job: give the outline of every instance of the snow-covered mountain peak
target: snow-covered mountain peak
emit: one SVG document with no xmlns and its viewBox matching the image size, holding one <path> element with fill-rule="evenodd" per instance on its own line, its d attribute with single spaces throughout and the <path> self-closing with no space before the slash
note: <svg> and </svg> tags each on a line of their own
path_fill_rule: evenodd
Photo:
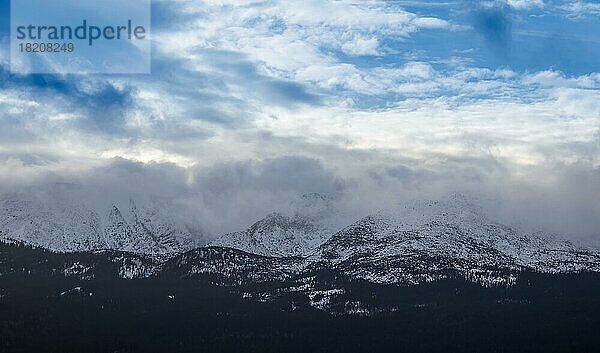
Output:
<svg viewBox="0 0 600 353">
<path fill-rule="evenodd" d="M 511 268 L 515 266 L 522 266 L 542 271 L 553 272 L 566 270 L 571 271 L 588 268 L 600 268 L 600 253 L 589 247 L 585 247 L 563 238 L 559 238 L 538 233 L 531 233 L 495 222 L 488 217 L 472 203 L 465 203 L 465 200 L 451 201 L 425 201 L 408 204 L 402 209 L 366 217 L 339 231 L 320 247 L 320 257 L 339 263 L 352 258 L 355 266 L 366 258 L 368 263 L 380 261 L 384 263 L 393 259 L 414 259 L 400 266 L 439 266 L 439 262 L 467 268 L 493 267 L 498 268 Z M 394 269 L 397 265 L 388 265 Z"/>
<path fill-rule="evenodd" d="M 247 230 L 225 234 L 211 243 L 214 246 L 219 246 L 230 247 L 261 255 L 285 257 L 286 256 L 305 256 L 317 249 L 320 244 L 326 240 L 330 233 L 329 229 L 318 223 L 308 218 L 297 214 L 292 216 L 284 215 L 280 213 L 272 213 L 250 226 Z"/>
<path fill-rule="evenodd" d="M 298 215 L 291 216 L 286 216 L 280 213 L 275 212 L 268 215 L 264 218 L 258 221 L 251 226 L 249 230 L 253 233 L 265 233 L 277 231 L 285 231 L 303 230 L 307 232 L 316 231 L 316 226 L 307 219 Z"/>
<path fill-rule="evenodd" d="M 52 185 L 45 187 L 36 187 L 23 192 L 9 194 L 0 196 L 0 226 L 2 237 L 18 240 L 28 244 L 58 251 L 82 251 L 110 249 L 156 255 L 160 254 L 179 253 L 201 244 L 202 234 L 198 225 L 188 224 L 172 216 L 168 202 L 155 203 L 150 200 L 136 201 L 129 197 L 129 208 L 124 200 L 104 201 L 90 196 L 90 191 L 78 185 Z"/>
<path fill-rule="evenodd" d="M 210 245 L 235 248 L 252 253 L 261 255 L 282 257 L 291 256 L 307 256 L 315 252 L 319 246 L 338 230 L 346 224 L 347 218 L 336 208 L 336 204 L 331 196 L 318 193 L 308 193 L 300 196 L 285 209 L 280 212 L 274 212 L 255 222 L 245 230 L 226 234 L 213 241 Z"/>
<path fill-rule="evenodd" d="M 478 271 L 491 268 L 514 269 L 524 267 L 545 272 L 577 271 L 586 269 L 600 270 L 600 251 L 566 239 L 537 232 L 532 232 L 496 221 L 469 199 L 460 195 L 446 200 L 431 200 L 407 202 L 391 210 L 381 211 L 353 221 L 347 221 L 327 196 L 312 194 L 300 198 L 301 207 L 269 214 L 244 230 L 223 235 L 208 245 L 218 247 L 234 248 L 251 254 L 282 258 L 289 257 L 302 257 L 304 263 L 326 263 L 342 269 L 353 276 L 379 281 L 394 281 L 404 278 L 425 278 L 443 268 L 464 271 L 474 269 Z M 0 238 L 17 240 L 32 245 L 60 251 L 82 251 L 110 249 L 153 255 L 165 255 L 181 253 L 203 244 L 201 227 L 168 201 L 126 196 L 112 200 L 108 197 L 103 201 L 85 199 L 89 191 L 78 186 L 65 185 L 52 190 L 43 189 L 27 193 L 14 193 L 0 197 Z"/>
</svg>

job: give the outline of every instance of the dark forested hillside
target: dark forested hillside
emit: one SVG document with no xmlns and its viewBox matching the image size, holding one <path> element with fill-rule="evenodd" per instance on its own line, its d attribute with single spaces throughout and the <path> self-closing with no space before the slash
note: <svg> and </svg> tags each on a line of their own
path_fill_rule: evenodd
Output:
<svg viewBox="0 0 600 353">
<path fill-rule="evenodd" d="M 483 286 L 457 277 L 414 286 L 380 285 L 347 279 L 334 272 L 311 273 L 323 283 L 334 281 L 344 292 L 332 298 L 324 310 L 312 305 L 320 299 L 299 293 L 282 291 L 273 283 L 226 285 L 204 276 L 141 276 L 127 280 L 118 276 L 120 263 L 131 254 L 99 253 L 58 254 L 17 245 L 2 244 L 0 263 L 0 352 L 384 352 L 597 352 L 600 323 L 600 275 L 593 273 L 564 274 L 554 275 L 523 272 L 513 286 Z M 79 273 L 65 272 L 65 268 L 73 270 L 72 262 L 92 267 L 87 276 L 82 268 Z M 253 293 L 281 293 L 263 299 L 248 295 Z"/>
</svg>

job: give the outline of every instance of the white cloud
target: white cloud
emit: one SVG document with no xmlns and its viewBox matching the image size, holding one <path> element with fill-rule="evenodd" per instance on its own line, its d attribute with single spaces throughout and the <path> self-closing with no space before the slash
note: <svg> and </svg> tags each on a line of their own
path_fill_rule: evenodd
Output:
<svg viewBox="0 0 600 353">
<path fill-rule="evenodd" d="M 410 34 L 420 30 L 445 28 L 449 30 L 457 29 L 443 19 L 428 17 L 421 17 L 385 2 L 371 0 L 358 3 L 351 1 L 321 1 L 312 0 L 299 2 L 275 1 L 264 1 L 250 5 L 245 2 L 220 2 L 186 3 L 183 12 L 192 13 L 201 19 L 172 32 L 155 33 L 154 38 L 160 44 L 156 47 L 166 53 L 177 53 L 186 59 L 193 59 L 194 55 L 190 52 L 202 48 L 215 48 L 243 53 L 253 60 L 262 63 L 266 71 L 274 75 L 293 77 L 300 70 L 312 65 L 328 65 L 335 67 L 341 63 L 333 51 L 341 51 L 350 56 L 373 55 L 381 55 L 385 49 L 380 47 L 380 40 L 389 37 L 399 39 L 407 38 Z"/>
<path fill-rule="evenodd" d="M 539 84 L 546 87 L 572 87 L 577 88 L 600 89 L 600 73 L 594 73 L 577 77 L 573 77 L 567 78 L 560 72 L 550 70 L 546 71 L 543 71 L 533 74 L 528 75 L 524 77 L 524 83 L 529 84 Z"/>
<path fill-rule="evenodd" d="M 566 4 L 559 6 L 559 9 L 565 13 L 569 17 L 575 19 L 581 19 L 592 16 L 600 16 L 600 3 L 596 3 L 586 2 L 576 1 L 578 2 L 570 2 Z"/>
<path fill-rule="evenodd" d="M 517 9 L 526 9 L 536 7 L 543 7 L 544 5 L 544 1 L 542 0 L 506 0 L 506 3 L 510 6 Z"/>
<path fill-rule="evenodd" d="M 341 49 L 346 53 L 350 55 L 354 55 L 358 56 L 363 55 L 378 55 L 379 53 L 378 49 L 379 45 L 379 40 L 375 37 L 368 38 L 360 36 L 356 36 L 353 41 L 342 44 Z"/>
<path fill-rule="evenodd" d="M 522 10 L 536 8 L 541 8 L 545 6 L 544 0 L 493 0 L 489 1 L 481 1 L 482 6 L 487 7 L 508 6 L 514 9 Z"/>
<path fill-rule="evenodd" d="M 405 41 L 418 31 L 458 28 L 443 19 L 421 17 L 383 1 L 331 1 L 284 2 L 262 1 L 182 1 L 178 9 L 187 20 L 156 34 L 155 72 L 153 77 L 69 78 L 37 86 L 16 76 L 0 93 L 0 185 L 16 178 L 35 181 L 45 175 L 80 175 L 112 165 L 115 157 L 150 165 L 157 162 L 193 174 L 199 171 L 220 171 L 202 185 L 209 188 L 221 178 L 231 177 L 232 191 L 240 194 L 239 202 L 248 209 L 259 198 L 262 205 L 279 205 L 277 192 L 266 191 L 270 162 L 292 155 L 303 157 L 286 161 L 311 167 L 325 186 L 334 187 L 335 175 L 344 177 L 348 185 L 362 190 L 361 197 L 371 195 L 373 203 L 391 193 L 364 174 L 367 169 L 388 179 L 384 170 L 398 165 L 449 178 L 436 187 L 449 190 L 472 183 L 481 188 L 505 186 L 503 179 L 532 182 L 537 176 L 563 169 L 574 174 L 591 172 L 600 166 L 600 75 L 596 73 L 570 77 L 554 70 L 522 74 L 509 68 L 495 69 L 472 67 L 469 60 L 459 60 L 449 66 L 450 59 L 438 58 L 427 63 L 427 58 L 392 51 L 386 40 Z M 207 211 L 207 220 L 237 200 L 230 193 L 228 199 L 213 195 L 220 207 Z M 508 1 L 516 9 L 543 5 L 542 1 Z M 309 191 L 310 184 L 287 185 L 291 191 Z M 248 220 L 266 210 L 261 206 L 243 219 Z M 232 222 L 244 210 L 232 210 L 227 221 Z M 412 192 L 426 192 L 434 184 L 417 187 Z M 548 190 L 566 180 L 548 181 Z M 401 180 L 396 192 L 409 192 Z M 283 178 L 291 167 L 273 175 Z M 237 184 L 248 187 L 248 192 L 232 187 Z M 316 166 L 305 160 L 319 161 Z M 246 178 L 254 185 L 243 184 Z"/>
</svg>

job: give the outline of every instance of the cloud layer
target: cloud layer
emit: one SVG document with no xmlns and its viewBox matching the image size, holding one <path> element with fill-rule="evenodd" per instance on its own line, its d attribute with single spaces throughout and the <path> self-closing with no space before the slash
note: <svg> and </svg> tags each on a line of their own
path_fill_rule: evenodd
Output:
<svg viewBox="0 0 600 353">
<path fill-rule="evenodd" d="M 287 207 L 300 194 L 315 192 L 329 194 L 349 213 L 366 213 L 412 198 L 439 197 L 460 191 L 485 200 L 487 206 L 502 217 L 526 219 L 532 226 L 587 237 L 599 236 L 598 178 L 600 163 L 600 48 L 596 33 L 600 28 L 593 3 L 542 1 L 479 1 L 456 3 L 401 1 L 214 1 L 160 1 L 153 3 L 153 74 L 148 76 L 22 76 L 9 74 L 6 37 L 1 44 L 0 62 L 0 191 L 11 192 L 37 183 L 68 182 L 89 185 L 115 195 L 129 192 L 176 200 L 199 218 L 212 233 L 235 229 L 271 211 Z"/>
</svg>

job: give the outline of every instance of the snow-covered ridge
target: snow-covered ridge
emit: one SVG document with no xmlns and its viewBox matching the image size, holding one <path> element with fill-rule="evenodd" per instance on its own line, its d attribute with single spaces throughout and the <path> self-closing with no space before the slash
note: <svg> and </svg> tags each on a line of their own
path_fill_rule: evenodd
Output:
<svg viewBox="0 0 600 353">
<path fill-rule="evenodd" d="M 301 195 L 288 209 L 272 213 L 251 225 L 248 229 L 221 235 L 209 245 L 216 246 L 229 247 L 260 255 L 282 257 L 307 256 L 313 253 L 335 232 L 345 225 L 344 216 L 337 210 L 332 201 L 328 196 L 316 193 Z"/>
<path fill-rule="evenodd" d="M 460 259 L 483 265 L 506 265 L 525 266 L 540 270 L 577 270 L 598 259 L 598 249 L 550 234 L 530 232 L 502 224 L 489 218 L 476 206 L 463 197 L 457 196 L 445 201 L 418 201 L 406 204 L 393 211 L 386 211 L 367 216 L 347 226 L 338 228 L 324 226 L 322 222 L 299 214 L 288 216 L 277 213 L 271 214 L 250 226 L 247 230 L 227 234 L 214 241 L 211 245 L 230 247 L 256 254 L 279 257 L 292 256 L 306 256 L 312 259 L 342 262 L 353 256 L 364 254 L 381 257 L 388 256 L 399 256 L 424 252 L 432 256 Z"/>
<path fill-rule="evenodd" d="M 302 205 L 281 213 L 272 213 L 251 225 L 248 229 L 223 235 L 205 247 L 198 248 L 193 229 L 170 214 L 168 205 L 146 203 L 142 207 L 130 199 L 127 209 L 113 204 L 102 212 L 81 202 L 64 201 L 50 202 L 33 198 L 5 198 L 0 200 L 0 239 L 21 241 L 27 244 L 59 251 L 85 251 L 108 249 L 150 255 L 155 259 L 175 259 L 172 268 L 185 267 L 186 271 L 172 272 L 181 275 L 217 273 L 238 278 L 259 278 L 263 281 L 308 271 L 315 266 L 340 271 L 353 278 L 382 283 L 422 283 L 444 278 L 450 271 L 480 283 L 510 283 L 518 272 L 524 269 L 550 273 L 589 271 L 600 271 L 600 253 L 598 249 L 555 236 L 530 232 L 496 222 L 486 216 L 476 205 L 461 197 L 455 197 L 445 201 L 421 201 L 408 203 L 392 211 L 378 212 L 344 226 L 327 198 L 310 195 L 300 200 Z M 134 265 L 132 275 L 141 266 Z M 244 252 L 228 252 L 228 248 Z M 236 272 L 244 270 L 243 276 Z"/>
<path fill-rule="evenodd" d="M 327 240 L 330 235 L 329 230 L 321 225 L 313 223 L 308 219 L 298 215 L 290 217 L 277 213 L 273 213 L 258 221 L 246 230 L 227 234 L 217 239 L 210 244 L 213 246 L 229 247 L 260 255 L 283 257 L 294 256 L 305 256 L 315 251 L 321 244 Z"/>
<path fill-rule="evenodd" d="M 176 254 L 194 248 L 200 244 L 201 234 L 200 227 L 178 222 L 169 212 L 169 207 L 159 203 L 144 202 L 140 205 L 133 199 L 123 202 L 98 205 L 83 199 L 73 199 L 65 197 L 63 193 L 45 193 L 3 195 L 0 199 L 0 238 L 17 240 L 35 246 L 61 252 L 90 251 L 108 249 L 153 255 Z"/>
<path fill-rule="evenodd" d="M 526 269 L 547 273 L 576 272 L 585 270 L 600 271 L 600 252 L 595 248 L 547 234 L 529 232 L 493 221 L 484 215 L 480 209 L 463 197 L 457 196 L 445 201 L 419 201 L 406 204 L 393 211 L 380 212 L 366 217 L 329 234 L 323 231 L 318 222 L 296 215 L 292 217 L 272 214 L 254 224 L 245 231 L 228 234 L 215 241 L 211 245 L 231 247 L 251 253 L 275 257 L 298 255 L 305 257 L 307 263 L 325 263 L 354 277 L 382 283 L 394 282 L 419 283 L 442 278 L 447 270 L 459 271 L 466 277 L 484 281 L 510 282 L 514 272 Z"/>
<path fill-rule="evenodd" d="M 472 268 L 499 267 L 508 268 L 519 266 L 545 272 L 556 272 L 589 270 L 600 271 L 600 253 L 597 249 L 546 234 L 530 233 L 495 222 L 482 214 L 477 207 L 461 199 L 453 199 L 446 202 L 435 201 L 418 203 L 407 205 L 399 211 L 378 214 L 364 218 L 337 233 L 321 246 L 320 256 L 338 263 L 358 254 L 367 254 L 370 259 L 406 258 L 417 255 L 425 255 L 430 258 L 444 259 L 453 263 L 459 268 L 462 266 Z"/>
</svg>

